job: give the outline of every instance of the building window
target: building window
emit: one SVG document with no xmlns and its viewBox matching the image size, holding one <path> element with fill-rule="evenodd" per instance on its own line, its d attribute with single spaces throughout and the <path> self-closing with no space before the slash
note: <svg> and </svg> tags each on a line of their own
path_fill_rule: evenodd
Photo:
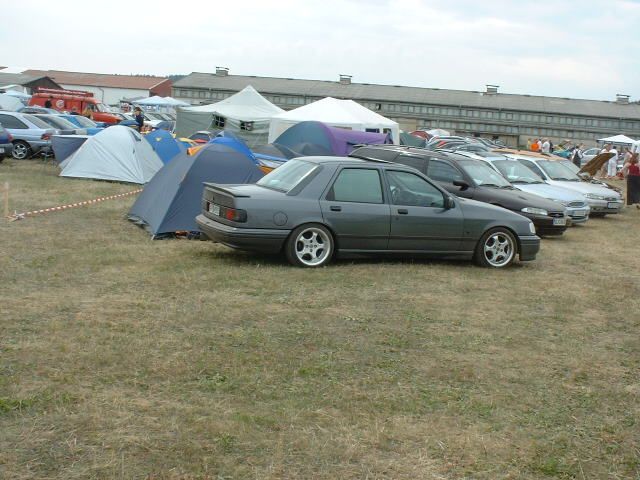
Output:
<svg viewBox="0 0 640 480">
<path fill-rule="evenodd" d="M 241 121 L 240 124 L 240 129 L 243 130 L 248 131 L 252 131 L 254 126 L 254 122 L 252 121 Z"/>
<path fill-rule="evenodd" d="M 215 115 L 213 119 L 213 125 L 217 128 L 224 128 L 225 126 L 225 119 L 226 118 Z"/>
</svg>

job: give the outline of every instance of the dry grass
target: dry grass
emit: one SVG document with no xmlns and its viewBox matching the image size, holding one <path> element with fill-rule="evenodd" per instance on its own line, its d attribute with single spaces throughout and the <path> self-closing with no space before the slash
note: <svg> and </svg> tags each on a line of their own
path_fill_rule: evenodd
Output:
<svg viewBox="0 0 640 480">
<path fill-rule="evenodd" d="M 27 479 L 147 478 L 152 479 L 232 478 L 578 478 L 637 478 L 640 474 L 640 378 L 638 210 L 571 229 L 563 238 L 545 240 L 538 261 L 495 272 L 464 263 L 365 260 L 339 263 L 315 272 L 291 268 L 282 259 L 241 254 L 206 241 L 151 241 L 146 233 L 123 219 L 133 197 L 0 225 L 0 478 Z M 0 182 L 11 182 L 11 208 L 20 211 L 132 190 L 134 186 L 57 178 L 54 167 L 33 162 L 0 164 Z"/>
</svg>

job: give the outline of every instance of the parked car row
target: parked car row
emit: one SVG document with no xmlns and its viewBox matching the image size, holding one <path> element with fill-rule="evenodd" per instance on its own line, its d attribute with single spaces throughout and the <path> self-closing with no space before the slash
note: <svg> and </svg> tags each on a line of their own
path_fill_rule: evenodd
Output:
<svg viewBox="0 0 640 480">
<path fill-rule="evenodd" d="M 585 181 L 559 157 L 532 156 L 520 151 L 502 150 L 501 146 L 458 137 L 434 138 L 426 148 L 392 145 L 368 145 L 357 148 L 347 157 L 303 157 L 290 160 L 253 185 L 226 185 L 206 184 L 202 201 L 202 212 L 195 220 L 209 239 L 237 249 L 273 253 L 283 252 L 292 264 L 307 267 L 325 266 L 334 256 L 404 254 L 462 258 L 472 258 L 482 266 L 501 268 L 511 264 L 517 256 L 521 261 L 534 260 L 539 249 L 540 237 L 562 234 L 571 225 L 587 222 L 590 217 L 618 213 L 623 205 L 621 195 L 611 188 Z"/>
</svg>

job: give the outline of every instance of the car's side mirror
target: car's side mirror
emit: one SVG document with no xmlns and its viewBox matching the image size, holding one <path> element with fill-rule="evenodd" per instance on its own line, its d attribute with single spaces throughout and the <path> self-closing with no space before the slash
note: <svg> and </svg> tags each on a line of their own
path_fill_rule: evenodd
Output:
<svg viewBox="0 0 640 480">
<path fill-rule="evenodd" d="M 449 195 L 445 195 L 444 200 L 444 208 L 448 210 L 449 209 L 451 209 L 455 207 L 455 203 L 454 199 L 450 196 Z"/>
<path fill-rule="evenodd" d="M 460 181 L 456 180 L 457 181 L 453 181 L 453 185 L 459 187 L 461 191 L 464 191 L 468 189 L 469 188 L 469 184 L 468 183 L 464 181 Z"/>
</svg>

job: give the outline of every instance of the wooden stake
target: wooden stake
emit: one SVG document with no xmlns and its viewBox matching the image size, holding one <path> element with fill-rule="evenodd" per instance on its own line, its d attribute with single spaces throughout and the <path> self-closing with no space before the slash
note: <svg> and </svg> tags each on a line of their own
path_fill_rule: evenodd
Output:
<svg viewBox="0 0 640 480">
<path fill-rule="evenodd" d="M 9 183 L 8 181 L 4 183 L 4 216 L 6 219 L 9 215 Z"/>
</svg>

